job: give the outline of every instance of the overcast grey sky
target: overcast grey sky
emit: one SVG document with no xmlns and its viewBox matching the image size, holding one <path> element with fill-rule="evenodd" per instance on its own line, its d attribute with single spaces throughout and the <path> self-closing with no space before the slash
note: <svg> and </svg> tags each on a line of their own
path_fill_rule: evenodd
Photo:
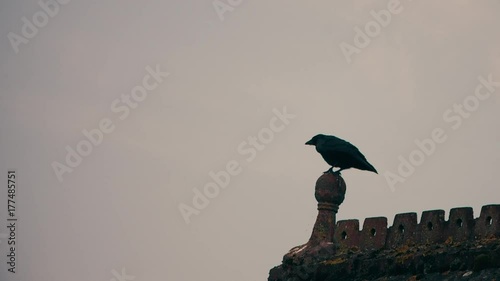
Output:
<svg viewBox="0 0 500 281">
<path fill-rule="evenodd" d="M 396 213 L 432 209 L 472 206 L 477 217 L 482 205 L 500 202 L 497 173 L 500 162 L 500 22 L 498 1 L 313 1 L 247 1 L 243 0 L 197 1 L 72 1 L 2 1 L 0 5 L 0 175 L 1 185 L 0 260 L 4 261 L 10 247 L 7 242 L 7 170 L 17 170 L 16 216 L 16 274 L 11 274 L 5 261 L 0 264 L 1 280 L 75 281 L 102 280 L 190 280 L 247 281 L 266 280 L 269 269 L 278 264 L 289 249 L 308 241 L 317 212 L 314 191 L 315 180 L 329 167 L 313 149 L 303 144 L 317 133 L 333 134 L 354 143 L 377 169 L 380 175 L 356 170 L 342 172 L 347 184 L 346 198 L 339 211 L 338 219 L 388 216 L 390 224 Z M 436 139 L 419 151 L 417 143 L 434 135 Z M 209 172 L 219 174 L 220 183 L 215 182 Z M 397 168 L 406 161 L 415 168 Z M 95 132 L 91 141 L 82 131 Z"/>
</svg>

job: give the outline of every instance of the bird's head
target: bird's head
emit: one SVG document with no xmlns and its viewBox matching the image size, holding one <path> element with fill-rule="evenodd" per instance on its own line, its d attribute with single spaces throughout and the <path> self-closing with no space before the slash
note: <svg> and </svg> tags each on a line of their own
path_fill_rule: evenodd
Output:
<svg viewBox="0 0 500 281">
<path fill-rule="evenodd" d="M 319 134 L 315 136 L 310 140 L 305 143 L 305 145 L 316 145 L 319 139 L 320 140 L 324 136 L 323 134 Z"/>
</svg>

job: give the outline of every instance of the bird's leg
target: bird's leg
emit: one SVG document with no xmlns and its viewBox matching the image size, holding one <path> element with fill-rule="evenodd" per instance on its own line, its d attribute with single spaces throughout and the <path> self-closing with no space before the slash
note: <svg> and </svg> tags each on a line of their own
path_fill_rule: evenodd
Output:
<svg viewBox="0 0 500 281">
<path fill-rule="evenodd" d="M 344 169 L 340 168 L 339 170 L 332 172 L 334 174 L 340 176 L 341 175 L 341 171 Z"/>
<path fill-rule="evenodd" d="M 333 167 L 331 167 L 326 171 L 323 173 L 330 173 L 334 174 L 333 169 Z"/>
</svg>

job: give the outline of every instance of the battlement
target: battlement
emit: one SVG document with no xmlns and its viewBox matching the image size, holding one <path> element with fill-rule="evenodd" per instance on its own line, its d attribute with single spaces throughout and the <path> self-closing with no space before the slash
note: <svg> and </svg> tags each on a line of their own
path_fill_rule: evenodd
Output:
<svg viewBox="0 0 500 281">
<path fill-rule="evenodd" d="M 340 205 L 345 199 L 346 183 L 338 173 L 325 173 L 316 180 L 315 195 L 318 205 L 318 215 L 308 242 L 293 248 L 285 254 L 281 265 L 271 269 L 268 281 L 301 280 L 315 281 L 338 280 L 373 280 L 390 276 L 399 276 L 397 280 L 412 280 L 418 275 L 434 274 L 433 280 L 451 279 L 465 276 L 467 270 L 477 272 L 481 271 L 487 280 L 492 280 L 492 276 L 500 276 L 500 204 L 483 206 L 478 218 L 474 218 L 473 209 L 469 207 L 454 208 L 450 210 L 447 221 L 444 209 L 423 211 L 419 223 L 415 212 L 396 214 L 391 227 L 386 217 L 371 217 L 365 219 L 360 230 L 360 220 L 353 219 L 336 221 L 336 216 Z"/>
<path fill-rule="evenodd" d="M 489 237 L 500 237 L 500 205 L 487 205 L 482 207 L 479 218 L 474 219 L 472 208 L 468 207 L 454 208 L 450 210 L 448 221 L 445 220 L 445 210 L 431 210 L 422 212 L 420 223 L 417 222 L 417 213 L 402 213 L 396 215 L 392 226 L 388 227 L 387 218 L 383 217 L 378 217 L 366 218 L 363 224 L 363 228 L 359 230 L 359 221 L 354 219 L 337 221 L 335 232 L 335 240 L 341 248 L 349 248 L 356 247 L 362 250 L 376 250 L 386 248 L 395 248 L 407 245 L 442 243 L 448 240 L 453 242 L 472 241 Z"/>
</svg>

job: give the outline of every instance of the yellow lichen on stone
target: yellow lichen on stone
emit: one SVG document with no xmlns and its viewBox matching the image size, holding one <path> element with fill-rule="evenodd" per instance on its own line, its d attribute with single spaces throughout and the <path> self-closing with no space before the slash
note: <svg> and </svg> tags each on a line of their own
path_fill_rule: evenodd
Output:
<svg viewBox="0 0 500 281">
<path fill-rule="evenodd" d="M 342 258 L 335 258 L 337 259 L 330 260 L 323 262 L 324 264 L 329 265 L 334 265 L 344 263 L 346 260 Z"/>
</svg>

